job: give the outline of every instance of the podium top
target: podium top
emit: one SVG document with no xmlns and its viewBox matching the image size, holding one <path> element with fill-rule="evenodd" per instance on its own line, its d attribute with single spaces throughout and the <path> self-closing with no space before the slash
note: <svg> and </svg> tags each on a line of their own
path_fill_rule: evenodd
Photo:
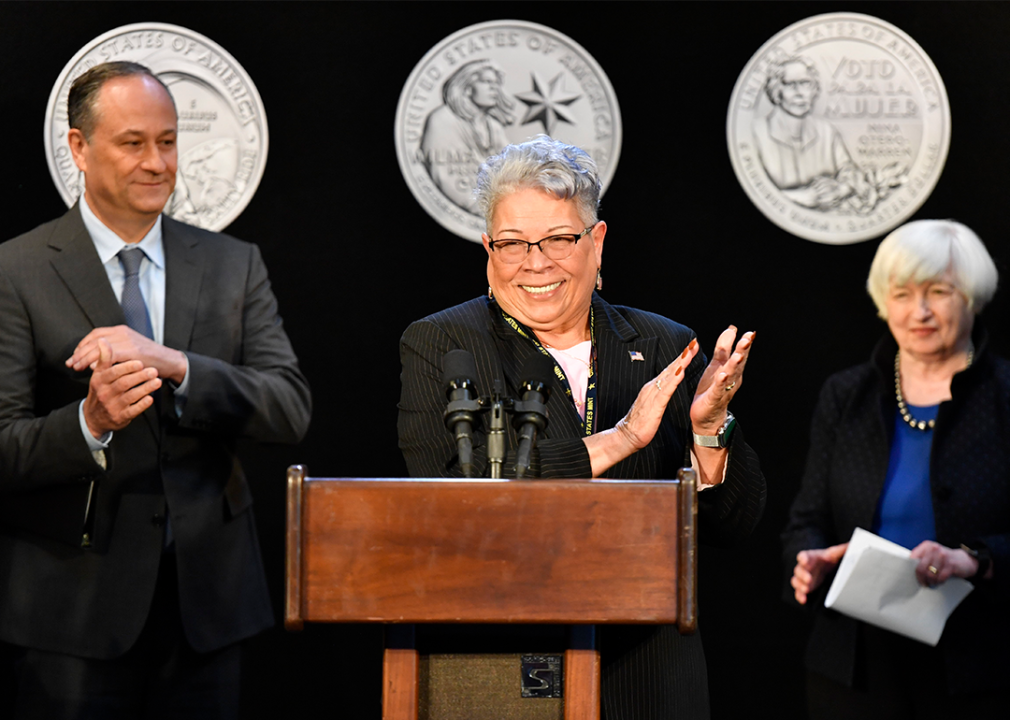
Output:
<svg viewBox="0 0 1010 720">
<path fill-rule="evenodd" d="M 680 557 L 686 548 L 681 538 L 684 483 L 666 480 L 521 480 L 357 478 L 349 479 L 306 478 L 303 467 L 289 470 L 289 587 L 287 623 L 291 628 L 306 620 L 319 622 L 470 623 L 674 623 L 678 621 L 678 570 L 689 564 L 693 576 L 693 541 L 688 564 Z M 695 487 L 691 482 L 688 502 L 693 512 Z"/>
</svg>

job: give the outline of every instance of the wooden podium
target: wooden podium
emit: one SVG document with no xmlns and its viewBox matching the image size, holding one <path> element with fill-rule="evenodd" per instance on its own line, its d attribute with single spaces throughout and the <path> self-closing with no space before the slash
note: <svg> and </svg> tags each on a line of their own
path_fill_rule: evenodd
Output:
<svg viewBox="0 0 1010 720">
<path fill-rule="evenodd" d="M 683 634 L 694 631 L 696 620 L 696 481 L 694 470 L 680 470 L 678 481 L 365 479 L 308 478 L 304 465 L 288 469 L 286 628 L 299 631 L 305 622 L 445 623 L 677 624 Z M 564 720 L 598 720 L 600 710 L 599 653 L 594 649 L 570 649 L 565 653 Z M 387 648 L 384 655 L 383 720 L 417 720 L 419 657 L 415 649 Z"/>
</svg>

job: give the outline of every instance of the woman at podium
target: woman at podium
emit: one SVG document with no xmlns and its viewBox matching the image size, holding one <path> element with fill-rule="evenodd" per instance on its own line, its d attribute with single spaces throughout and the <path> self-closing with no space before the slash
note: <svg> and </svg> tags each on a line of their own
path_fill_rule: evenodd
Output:
<svg viewBox="0 0 1010 720">
<path fill-rule="evenodd" d="M 477 202 L 486 220 L 488 294 L 412 323 L 401 338 L 402 386 L 398 421 L 399 443 L 412 477 L 461 477 L 456 441 L 445 427 L 446 392 L 443 380 L 443 357 L 452 350 L 466 350 L 475 358 L 473 386 L 487 396 L 497 384 L 502 396 L 522 399 L 525 362 L 538 353 L 550 359 L 552 372 L 546 384 L 548 422 L 531 454 L 529 477 L 551 478 L 672 479 L 684 465 L 693 465 L 699 476 L 699 525 L 701 542 L 728 545 L 747 537 L 758 521 L 765 503 L 765 484 L 758 462 L 727 406 L 740 387 L 755 333 L 746 332 L 738 342 L 732 325 L 719 336 L 711 360 L 707 362 L 691 329 L 659 315 L 606 302 L 601 296 L 603 247 L 608 225 L 597 218 L 601 183 L 595 162 L 582 150 L 543 136 L 508 148 L 484 162 L 477 179 Z M 674 627 L 601 627 L 603 717 L 612 720 L 708 717 L 707 673 L 699 635 L 680 635 Z M 488 476 L 488 419 L 486 414 L 477 419 L 473 433 L 473 476 Z M 503 464 L 506 476 L 515 476 L 517 432 L 506 422 L 508 454 Z"/>
<path fill-rule="evenodd" d="M 806 656 L 808 701 L 811 718 L 1005 718 L 1010 700 L 1004 677 L 1010 654 L 1010 633 L 1005 576 L 1010 560 L 1010 364 L 993 354 L 985 331 L 974 319 L 995 294 L 998 269 L 978 236 L 963 224 L 947 220 L 919 220 L 899 227 L 881 242 L 870 269 L 867 288 L 888 330 L 867 362 L 829 377 L 824 386 L 814 415 L 806 470 L 783 537 L 784 561 L 792 573 L 790 595 L 814 610 L 814 624 Z M 967 578 L 976 587 L 950 616 L 936 648 L 824 608 L 826 592 L 856 526 L 910 549 L 919 583 L 933 587 L 953 577 Z"/>
</svg>

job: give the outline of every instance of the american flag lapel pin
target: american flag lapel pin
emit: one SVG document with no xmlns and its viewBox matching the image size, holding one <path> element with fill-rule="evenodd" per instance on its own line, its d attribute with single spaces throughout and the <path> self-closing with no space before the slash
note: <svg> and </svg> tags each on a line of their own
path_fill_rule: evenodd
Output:
<svg viewBox="0 0 1010 720">
<path fill-rule="evenodd" d="M 630 359 L 632 362 L 636 361 L 640 361 L 644 362 L 645 359 L 642 353 L 638 351 L 628 351 L 629 353 Z"/>
</svg>

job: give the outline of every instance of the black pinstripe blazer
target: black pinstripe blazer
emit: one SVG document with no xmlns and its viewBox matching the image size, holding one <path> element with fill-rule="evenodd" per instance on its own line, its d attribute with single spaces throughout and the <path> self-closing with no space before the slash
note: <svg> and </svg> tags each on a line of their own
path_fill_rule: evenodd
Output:
<svg viewBox="0 0 1010 720">
<path fill-rule="evenodd" d="M 975 589 L 951 615 L 937 648 L 944 666 L 936 669 L 950 692 L 982 692 L 1001 687 L 1010 658 L 1010 443 L 1010 363 L 989 353 L 985 334 L 978 324 L 972 337 L 977 351 L 972 366 L 954 376 L 951 386 L 952 399 L 941 404 L 933 434 L 930 461 L 930 482 L 937 542 L 955 548 L 963 543 L 987 545 L 993 554 L 994 580 L 978 582 Z M 785 569 L 790 578 L 799 551 L 847 542 L 855 527 L 871 529 L 888 468 L 896 409 L 892 367 L 897 346 L 889 334 L 878 344 L 871 361 L 831 376 L 824 384 L 812 423 L 810 448 L 800 492 L 793 503 L 789 523 L 783 534 Z M 816 616 L 806 655 L 807 667 L 840 683 L 852 685 L 857 668 L 858 622 L 822 606 L 832 580 L 830 576 L 807 602 Z M 793 604 L 793 589 L 786 587 L 786 598 Z"/>
<path fill-rule="evenodd" d="M 501 378 L 506 395 L 516 396 L 524 359 L 540 351 L 506 324 L 494 300 L 478 298 L 413 323 L 401 338 L 402 383 L 398 425 L 400 446 L 412 477 L 460 477 L 454 440 L 441 420 L 446 401 L 442 380 L 442 358 L 446 352 L 462 347 L 476 357 L 478 391 L 487 395 L 495 378 Z M 600 642 L 603 659 L 603 711 L 607 720 L 708 717 L 707 675 L 699 635 L 682 636 L 672 627 L 602 628 Z M 627 412 L 643 384 L 655 376 L 683 350 L 695 335 L 690 329 L 655 314 L 609 304 L 593 294 L 598 366 L 597 409 L 600 429 L 612 428 Z M 699 494 L 699 530 L 703 542 L 726 545 L 746 537 L 756 525 L 765 504 L 765 484 L 757 459 L 738 429 L 733 434 L 726 478 L 722 485 Z M 689 455 L 690 403 L 707 362 L 700 353 L 688 368 L 686 378 L 673 396 L 656 438 L 646 448 L 612 467 L 605 475 L 624 479 L 671 479 Z M 549 425 L 539 438 L 532 462 L 535 476 L 547 478 L 587 478 L 592 473 L 577 411 L 556 378 L 548 403 Z M 475 467 L 479 475 L 486 467 L 485 425 L 475 429 Z M 508 467 L 514 464 L 515 432 L 510 426 Z M 634 350 L 642 354 L 644 361 L 631 360 Z"/>
</svg>

